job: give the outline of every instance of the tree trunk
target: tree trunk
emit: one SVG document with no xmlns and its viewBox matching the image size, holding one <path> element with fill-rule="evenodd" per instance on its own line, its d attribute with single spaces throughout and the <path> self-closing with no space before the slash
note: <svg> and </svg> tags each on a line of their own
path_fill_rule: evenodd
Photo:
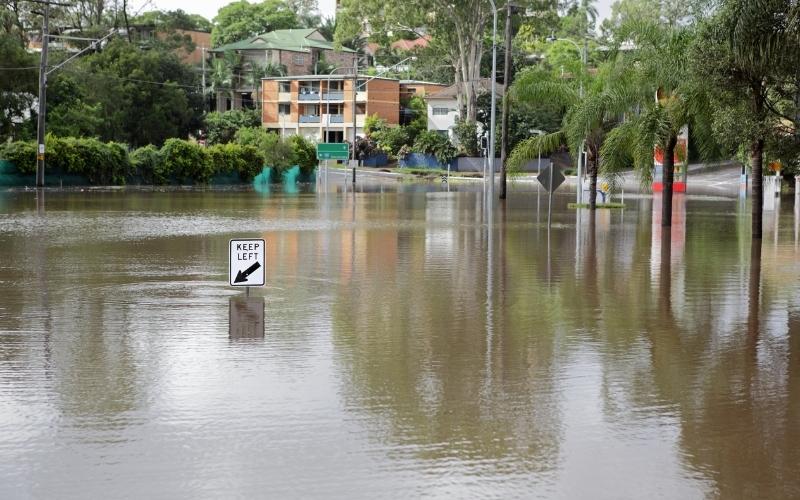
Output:
<svg viewBox="0 0 800 500">
<path fill-rule="evenodd" d="M 501 174 L 500 199 L 505 199 L 507 192 L 507 162 L 509 142 L 508 134 L 509 122 L 509 101 L 505 95 L 502 101 L 501 130 Z M 511 53 L 513 35 L 512 28 L 512 7 L 510 2 L 507 6 L 507 10 L 505 30 L 504 57 L 504 88 L 509 89 L 511 82 L 511 64 L 512 60 Z"/>
<path fill-rule="evenodd" d="M 763 157 L 764 139 L 757 139 L 751 145 L 752 183 L 752 238 L 759 241 L 762 237 L 763 200 L 764 198 L 763 185 Z"/>
<path fill-rule="evenodd" d="M 663 174 L 662 209 L 662 227 L 671 227 L 672 223 L 672 206 L 674 174 L 674 153 L 677 142 L 677 136 L 673 134 L 670 137 L 663 152 Z"/>
<path fill-rule="evenodd" d="M 596 156 L 595 158 L 589 159 L 588 171 L 590 179 L 589 194 L 589 207 L 591 211 L 596 210 L 597 186 L 598 168 Z"/>
</svg>

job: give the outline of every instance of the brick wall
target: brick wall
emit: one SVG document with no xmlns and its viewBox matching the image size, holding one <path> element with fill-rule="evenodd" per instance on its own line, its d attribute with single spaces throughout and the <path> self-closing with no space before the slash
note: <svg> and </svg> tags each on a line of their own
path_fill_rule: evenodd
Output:
<svg viewBox="0 0 800 500">
<path fill-rule="evenodd" d="M 324 57 L 325 62 L 334 67 L 351 67 L 353 66 L 356 54 L 342 51 L 324 50 L 322 51 L 322 57 Z M 337 73 L 341 74 L 342 70 Z"/>
<path fill-rule="evenodd" d="M 263 101 L 262 116 L 262 123 L 275 123 L 279 121 L 278 114 L 278 95 L 279 85 L 277 81 L 267 80 L 262 80 L 262 90 L 261 97 Z"/>
<path fill-rule="evenodd" d="M 399 124 L 399 82 L 394 80 L 373 79 L 367 83 L 367 115 L 372 115 L 376 114 L 380 117 L 386 120 L 388 124 L 395 125 Z"/>
</svg>

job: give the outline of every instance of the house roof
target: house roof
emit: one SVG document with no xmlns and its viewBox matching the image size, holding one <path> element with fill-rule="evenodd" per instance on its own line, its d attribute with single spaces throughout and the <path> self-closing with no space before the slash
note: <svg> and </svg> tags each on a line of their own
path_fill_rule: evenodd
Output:
<svg viewBox="0 0 800 500">
<path fill-rule="evenodd" d="M 427 95 L 425 99 L 455 99 L 458 93 L 459 93 L 458 84 L 454 84 L 438 92 Z M 491 90 L 491 79 L 485 78 L 474 83 L 478 94 L 489 93 Z M 496 86 L 496 90 L 499 95 L 504 95 L 504 85 L 498 83 Z"/>
<path fill-rule="evenodd" d="M 394 49 L 404 51 L 412 50 L 418 48 L 423 48 L 427 47 L 431 38 L 430 36 L 426 35 L 427 36 L 420 37 L 414 40 L 397 40 L 391 44 L 391 48 Z"/>
<path fill-rule="evenodd" d="M 333 43 L 329 41 L 312 38 L 312 35 L 319 33 L 315 28 L 309 28 L 307 29 L 293 29 L 275 30 L 271 32 L 254 36 L 245 40 L 228 44 L 212 49 L 212 52 L 224 52 L 230 50 L 265 50 L 274 49 L 301 52 L 313 48 L 328 50 L 336 50 L 344 52 L 356 52 L 353 50 L 345 47 L 335 48 Z"/>
<path fill-rule="evenodd" d="M 353 76 L 351 72 L 350 74 L 336 74 L 330 75 L 326 74 L 306 75 L 280 76 L 268 77 L 264 77 L 260 80 L 291 81 L 295 80 L 300 81 L 325 81 L 329 80 L 333 81 L 346 80 L 352 80 Z M 373 76 L 366 74 L 359 74 L 357 79 L 370 80 L 400 81 L 394 78 L 378 76 Z"/>
</svg>

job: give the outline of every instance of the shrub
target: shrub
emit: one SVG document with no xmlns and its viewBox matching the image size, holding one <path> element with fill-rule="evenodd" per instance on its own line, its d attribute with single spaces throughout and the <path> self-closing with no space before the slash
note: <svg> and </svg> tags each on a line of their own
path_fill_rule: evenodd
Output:
<svg viewBox="0 0 800 500">
<path fill-rule="evenodd" d="M 124 183 L 130 167 L 126 146 L 116 143 L 105 143 L 93 138 L 59 138 L 48 134 L 46 138 L 46 171 L 54 171 L 85 176 L 90 183 L 99 185 Z M 9 143 L 3 146 L 0 156 L 16 165 L 22 174 L 33 174 L 36 170 L 36 156 L 37 144 L 33 141 Z"/>
<path fill-rule="evenodd" d="M 233 110 L 222 113 L 212 112 L 207 114 L 205 118 L 205 123 L 208 145 L 227 143 L 233 141 L 238 130 L 242 128 L 255 127 L 259 127 L 261 123 L 261 118 L 257 110 Z"/>
<path fill-rule="evenodd" d="M 399 126 L 395 127 L 390 127 L 375 133 L 372 136 L 380 148 L 391 155 L 396 158 L 400 156 L 400 150 L 403 146 L 411 144 L 411 140 L 408 132 L 405 127 Z"/>
<path fill-rule="evenodd" d="M 453 131 L 461 153 L 467 156 L 474 157 L 479 156 L 479 144 L 477 122 L 473 121 L 458 119 L 454 127 Z"/>
<path fill-rule="evenodd" d="M 293 135 L 286 139 L 292 151 L 291 165 L 299 165 L 301 171 L 305 174 L 311 174 L 317 166 L 316 151 L 316 145 L 302 136 L 298 135 Z"/>
<path fill-rule="evenodd" d="M 21 173 L 28 174 L 36 173 L 36 143 L 33 141 L 17 141 L 4 144 L 0 148 L 0 158 L 4 159 L 14 164 Z"/>
<path fill-rule="evenodd" d="M 163 184 L 169 181 L 164 177 L 163 166 L 159 149 L 152 145 L 149 145 L 135 150 L 130 154 L 130 158 L 133 170 L 136 174 L 140 175 L 145 183 Z"/>
<path fill-rule="evenodd" d="M 288 167 L 294 164 L 294 160 L 292 147 L 277 134 L 273 132 L 268 132 L 264 129 L 260 127 L 247 127 L 236 132 L 235 137 L 236 144 L 254 146 L 264 157 L 265 165 L 273 168 L 276 172 L 280 173 Z"/>
<path fill-rule="evenodd" d="M 414 150 L 418 152 L 434 156 L 440 164 L 445 165 L 452 161 L 455 157 L 457 152 L 455 148 L 450 142 L 448 138 L 433 131 L 423 131 L 417 138 L 414 144 Z"/>
<path fill-rule="evenodd" d="M 237 172 L 242 180 L 248 182 L 261 172 L 264 164 L 264 156 L 255 146 L 230 143 L 231 144 L 217 145 L 211 147 L 207 150 L 211 167 L 214 172 Z"/>
<path fill-rule="evenodd" d="M 213 169 L 207 151 L 202 147 L 195 143 L 179 139 L 168 139 L 161 149 L 160 153 L 162 160 L 163 169 L 159 176 L 160 179 L 168 179 L 173 175 L 179 182 L 193 180 L 202 183 L 208 183 L 213 173 Z"/>
<path fill-rule="evenodd" d="M 360 160 L 364 160 L 372 155 L 379 150 L 379 149 L 376 143 L 371 137 L 367 136 L 368 137 L 358 137 L 355 143 L 355 155 L 356 159 Z"/>
<path fill-rule="evenodd" d="M 370 136 L 374 133 L 384 130 L 388 127 L 386 119 L 381 118 L 376 114 L 365 116 L 364 125 L 364 132 L 366 136 Z"/>
</svg>

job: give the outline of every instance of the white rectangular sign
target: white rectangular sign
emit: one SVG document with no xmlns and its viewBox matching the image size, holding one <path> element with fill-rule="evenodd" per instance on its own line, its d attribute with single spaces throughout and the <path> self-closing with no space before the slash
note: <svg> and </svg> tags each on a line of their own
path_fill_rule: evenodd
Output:
<svg viewBox="0 0 800 500">
<path fill-rule="evenodd" d="M 231 286 L 264 286 L 265 282 L 265 241 L 262 239 L 232 239 L 229 243 L 229 282 Z"/>
</svg>

